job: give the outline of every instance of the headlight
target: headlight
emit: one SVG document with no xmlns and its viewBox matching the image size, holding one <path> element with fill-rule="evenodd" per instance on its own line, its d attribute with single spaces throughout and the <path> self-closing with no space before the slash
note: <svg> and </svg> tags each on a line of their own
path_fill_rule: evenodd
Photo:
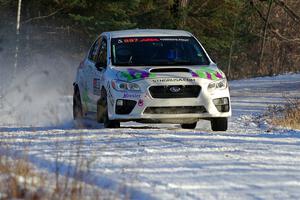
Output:
<svg viewBox="0 0 300 200">
<path fill-rule="evenodd" d="M 125 82 L 116 80 L 113 80 L 111 83 L 112 87 L 116 90 L 121 91 L 140 91 L 140 88 L 138 84 L 134 83 Z"/>
<path fill-rule="evenodd" d="M 219 89 L 226 89 L 228 87 L 227 80 L 225 79 L 221 79 L 223 80 L 213 82 L 208 85 L 208 90 Z"/>
</svg>

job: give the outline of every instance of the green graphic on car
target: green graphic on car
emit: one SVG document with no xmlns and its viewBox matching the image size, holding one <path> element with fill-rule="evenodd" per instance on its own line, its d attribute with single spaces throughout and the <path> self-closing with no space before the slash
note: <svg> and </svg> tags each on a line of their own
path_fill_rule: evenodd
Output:
<svg viewBox="0 0 300 200">
<path fill-rule="evenodd" d="M 120 71 L 118 75 L 119 79 L 127 81 L 134 81 L 143 79 L 148 78 L 156 78 L 156 74 L 149 72 L 145 70 L 134 69 L 132 68 L 128 68 L 127 71 Z M 203 66 L 193 71 L 192 70 L 190 71 L 192 76 L 193 77 L 197 77 L 205 79 L 213 80 L 217 80 L 222 79 L 225 77 L 222 71 L 218 70 L 211 69 L 210 67 L 203 67 Z"/>
</svg>

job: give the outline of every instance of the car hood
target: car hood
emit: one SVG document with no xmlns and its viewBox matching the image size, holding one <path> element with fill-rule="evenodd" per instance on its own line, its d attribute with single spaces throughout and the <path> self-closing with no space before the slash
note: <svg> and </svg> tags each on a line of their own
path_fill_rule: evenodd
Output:
<svg viewBox="0 0 300 200">
<path fill-rule="evenodd" d="M 142 79 L 157 78 L 168 78 L 172 77 L 185 78 L 198 78 L 211 80 L 215 80 L 224 79 L 225 75 L 217 66 L 213 65 L 206 65 L 204 66 L 166 66 L 144 67 L 113 67 L 112 70 L 116 75 L 118 80 L 127 81 L 137 81 Z"/>
</svg>

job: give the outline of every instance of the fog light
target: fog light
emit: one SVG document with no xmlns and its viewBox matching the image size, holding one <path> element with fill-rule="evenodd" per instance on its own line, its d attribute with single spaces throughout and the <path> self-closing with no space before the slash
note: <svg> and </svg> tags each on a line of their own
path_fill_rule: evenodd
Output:
<svg viewBox="0 0 300 200">
<path fill-rule="evenodd" d="M 216 107 L 219 112 L 228 112 L 230 110 L 229 103 L 229 98 L 225 97 L 226 98 L 222 98 L 214 99 L 213 102 L 214 103 Z"/>
<path fill-rule="evenodd" d="M 213 101 L 215 105 L 224 105 L 229 104 L 229 99 L 227 98 L 217 98 L 219 99 L 214 99 Z"/>
<path fill-rule="evenodd" d="M 118 106 L 123 106 L 124 104 L 123 100 L 119 99 L 119 101 L 118 99 L 116 103 L 117 105 Z"/>
<path fill-rule="evenodd" d="M 223 104 L 229 104 L 229 99 L 227 98 L 223 98 Z"/>
<path fill-rule="evenodd" d="M 116 114 L 130 114 L 134 108 L 137 103 L 137 102 L 133 100 L 119 99 L 116 102 L 116 106 L 115 110 Z"/>
</svg>

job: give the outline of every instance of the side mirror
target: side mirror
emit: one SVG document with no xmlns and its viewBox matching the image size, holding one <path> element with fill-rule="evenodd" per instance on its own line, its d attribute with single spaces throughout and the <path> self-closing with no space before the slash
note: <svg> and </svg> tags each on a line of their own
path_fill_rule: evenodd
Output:
<svg viewBox="0 0 300 200">
<path fill-rule="evenodd" d="M 102 62 L 97 62 L 95 65 L 95 66 L 97 69 L 97 70 L 101 71 L 106 67 L 106 63 Z"/>
</svg>

